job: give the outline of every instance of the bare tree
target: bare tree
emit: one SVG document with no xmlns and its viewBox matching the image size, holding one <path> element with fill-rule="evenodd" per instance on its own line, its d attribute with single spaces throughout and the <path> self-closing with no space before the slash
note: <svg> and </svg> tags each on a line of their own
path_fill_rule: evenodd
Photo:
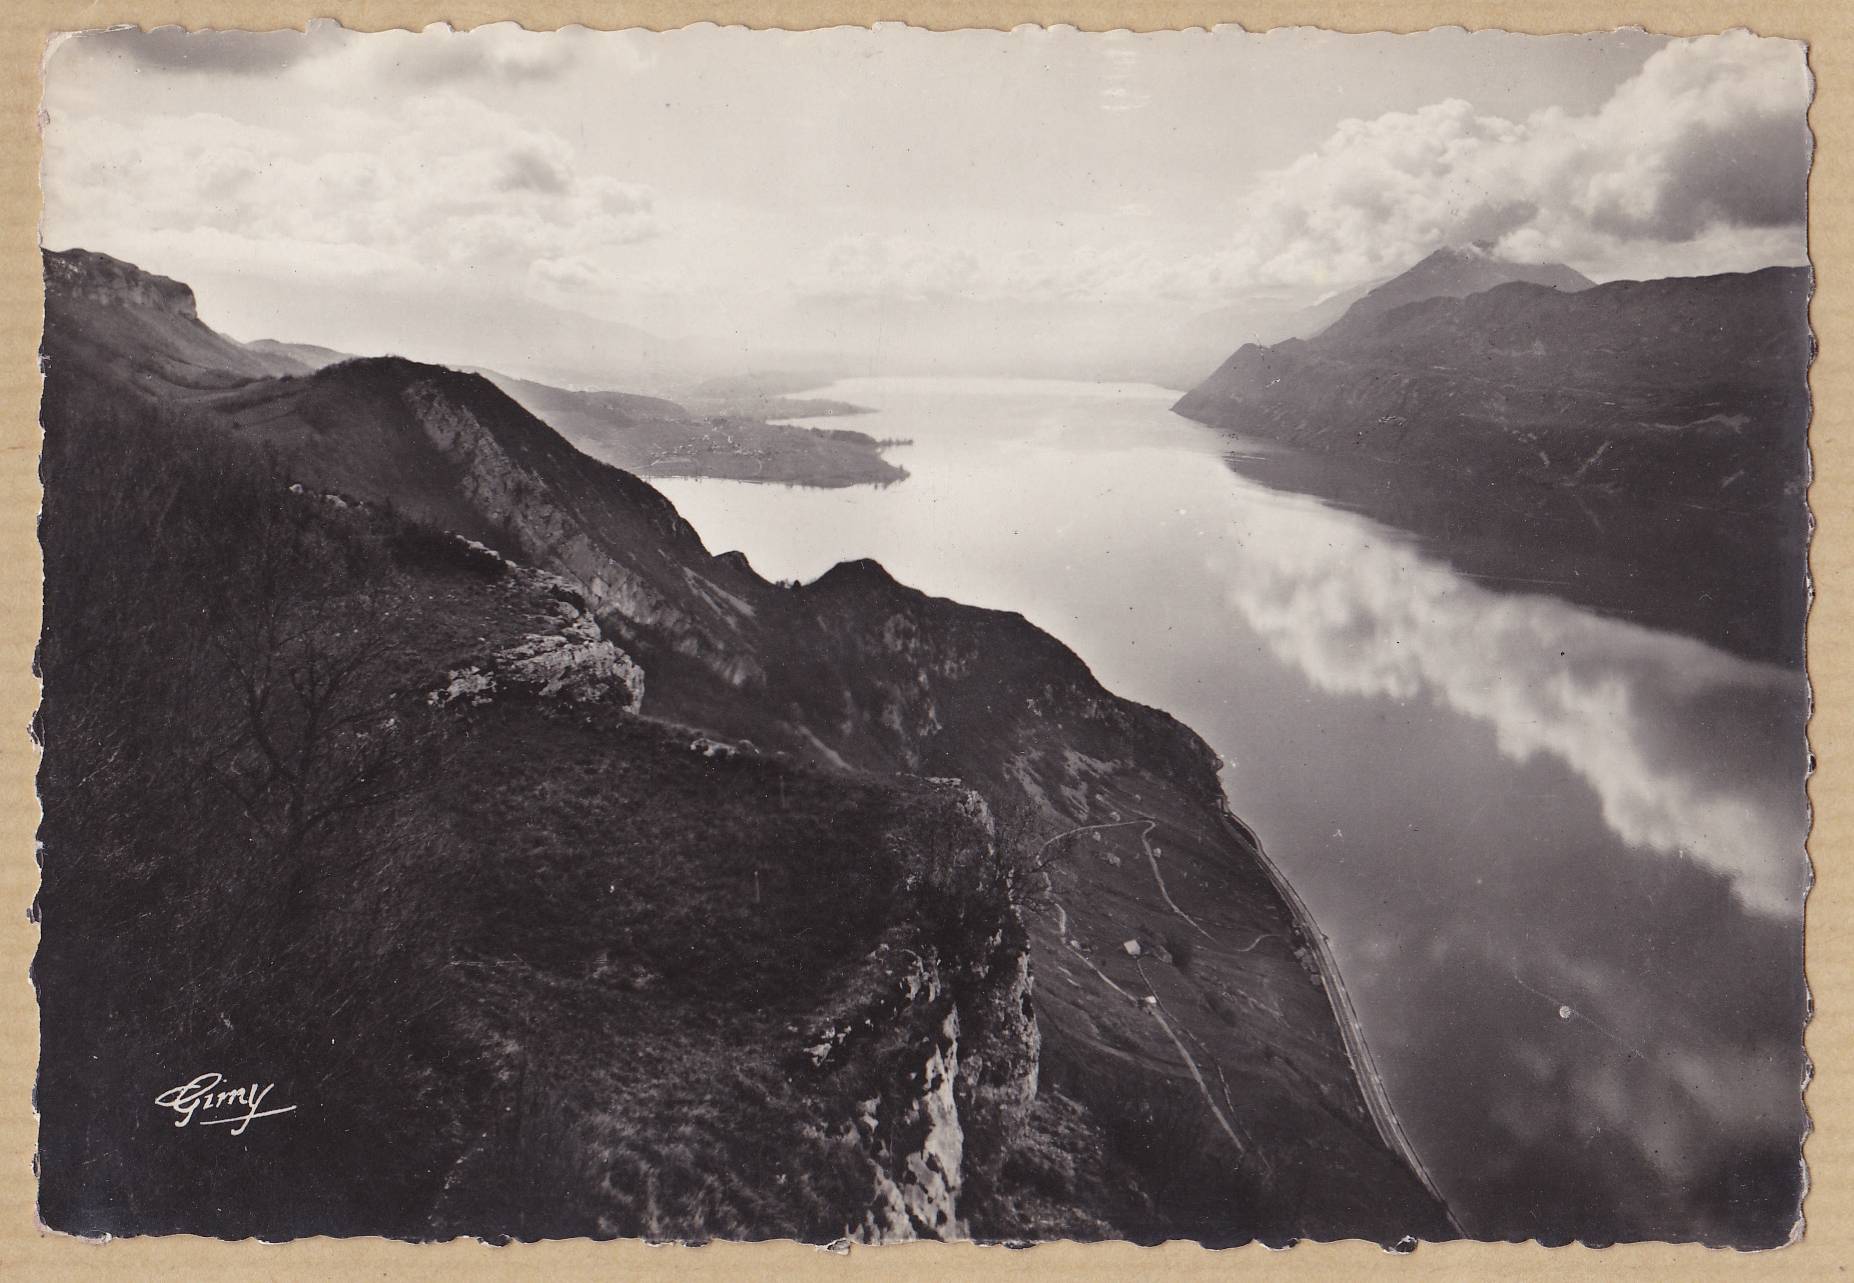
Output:
<svg viewBox="0 0 1854 1283">
<path fill-rule="evenodd" d="M 232 701 L 226 737 L 210 763 L 214 776 L 230 791 L 249 820 L 271 838 L 272 850 L 289 875 L 290 898 L 301 892 L 310 871 L 306 854 L 315 840 L 342 817 L 392 802 L 417 787 L 422 775 L 384 670 L 389 638 L 372 596 L 344 584 L 338 553 L 301 514 L 282 511 L 262 515 L 254 524 L 241 577 L 214 612 L 209 643 L 230 682 Z"/>
</svg>

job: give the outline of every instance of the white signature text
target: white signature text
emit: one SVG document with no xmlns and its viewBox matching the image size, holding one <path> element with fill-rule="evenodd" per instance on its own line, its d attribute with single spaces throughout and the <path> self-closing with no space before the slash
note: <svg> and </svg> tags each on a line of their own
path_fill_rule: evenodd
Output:
<svg viewBox="0 0 1854 1283">
<path fill-rule="evenodd" d="M 275 1087 L 275 1083 L 219 1089 L 225 1077 L 214 1071 L 197 1076 L 185 1084 L 166 1090 L 155 1098 L 157 1104 L 179 1114 L 175 1127 L 186 1127 L 199 1113 L 201 1126 L 235 1124 L 229 1135 L 241 1136 L 254 1119 L 278 1115 L 296 1110 L 295 1105 L 263 1109 L 263 1102 Z M 244 1112 L 210 1117 L 204 1115 L 235 1108 Z"/>
</svg>

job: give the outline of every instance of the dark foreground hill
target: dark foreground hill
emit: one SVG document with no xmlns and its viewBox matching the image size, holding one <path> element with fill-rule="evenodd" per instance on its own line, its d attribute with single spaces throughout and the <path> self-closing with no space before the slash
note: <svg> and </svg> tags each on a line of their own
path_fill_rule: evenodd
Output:
<svg viewBox="0 0 1854 1283">
<path fill-rule="evenodd" d="M 1747 274 L 1611 283 L 1576 292 L 1517 282 L 1460 298 L 1434 297 L 1371 315 L 1353 313 L 1315 339 L 1241 349 L 1175 407 L 1190 419 L 1293 449 L 1240 465 L 1272 481 L 1333 498 L 1416 532 L 1469 572 L 1528 591 L 1546 590 L 1653 625 L 1684 631 L 1754 658 L 1799 663 L 1806 592 L 1802 574 L 1806 513 L 1810 273 L 1804 268 L 1773 268 Z"/>
<path fill-rule="evenodd" d="M 1104 691 L 1076 656 L 1020 618 L 927 597 L 858 562 L 802 586 L 769 584 L 737 555 L 712 556 L 666 500 L 634 476 L 585 456 L 482 377 L 391 358 L 278 377 L 246 372 L 250 352 L 200 326 L 188 291 L 95 255 L 47 256 L 43 773 L 41 1216 L 57 1230 L 96 1233 L 496 1235 L 1158 1237 L 1439 1236 L 1453 1231 L 1403 1145 L 1318 934 L 1222 801 L 1213 754 L 1183 725 Z M 266 1084 L 297 1112 L 230 1129 L 176 1126 L 155 1096 L 206 1071 Z"/>
</svg>

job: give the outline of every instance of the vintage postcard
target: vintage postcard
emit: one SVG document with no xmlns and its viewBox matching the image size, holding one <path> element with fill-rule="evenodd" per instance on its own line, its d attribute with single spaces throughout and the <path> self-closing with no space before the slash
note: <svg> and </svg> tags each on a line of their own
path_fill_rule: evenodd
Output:
<svg viewBox="0 0 1854 1283">
<path fill-rule="evenodd" d="M 300 32 L 89 30 L 53 42 L 43 75 L 43 560 L 38 1216 L 70 1236 L 1054 1242 L 1657 1241 L 1776 1248 L 1802 1232 L 1807 810 L 1811 76 L 1803 43 L 1757 35 L 1157 32 L 687 29 L 356 33 L 325 21 Z"/>
</svg>

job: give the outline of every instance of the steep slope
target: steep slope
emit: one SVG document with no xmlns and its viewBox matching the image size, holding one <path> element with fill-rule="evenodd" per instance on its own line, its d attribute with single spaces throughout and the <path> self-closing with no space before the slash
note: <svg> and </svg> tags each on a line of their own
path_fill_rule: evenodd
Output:
<svg viewBox="0 0 1854 1283">
<path fill-rule="evenodd" d="M 815 429 L 769 420 L 857 413 L 859 408 L 837 401 L 704 393 L 694 410 L 664 398 L 608 389 L 563 388 L 478 367 L 466 370 L 482 376 L 585 453 L 636 474 L 651 476 L 703 476 L 823 487 L 891 483 L 906 477 L 906 471 L 881 457 L 886 444 L 856 431 Z M 270 375 L 304 375 L 358 358 L 326 347 L 264 339 L 241 344 Z"/>
<path fill-rule="evenodd" d="M 1234 433 L 1295 447 L 1293 455 L 1255 465 L 1273 481 L 1333 497 L 1434 538 L 1437 549 L 1474 572 L 1548 581 L 1571 598 L 1692 633 L 1755 657 L 1795 662 L 1800 654 L 1803 602 L 1799 568 L 1806 525 L 1800 492 L 1806 468 L 1809 272 L 1800 268 L 1770 268 L 1755 273 L 1610 283 L 1575 293 L 1517 282 L 1458 299 L 1435 297 L 1372 316 L 1353 315 L 1315 339 L 1241 349 L 1174 407 L 1183 415 Z"/>
<path fill-rule="evenodd" d="M 712 557 L 667 501 L 635 477 L 583 455 L 483 378 L 390 358 L 342 363 L 311 374 L 224 387 L 126 382 L 76 334 L 140 332 L 91 313 L 144 309 L 134 296 L 55 289 L 48 296 L 47 360 L 57 376 L 167 415 L 181 414 L 218 444 L 268 458 L 298 486 L 429 528 L 451 531 L 571 581 L 604 636 L 644 671 L 643 715 L 660 724 L 700 727 L 712 754 L 915 788 L 927 777 L 962 779 L 1006 825 L 1024 861 L 1013 881 L 1042 980 L 1034 1010 L 1045 1090 L 1026 1092 L 1026 1001 L 974 999 L 963 1017 L 995 1050 L 954 1060 L 951 1042 L 935 1054 L 953 1101 L 1014 1101 L 1037 1120 L 1028 1133 L 996 1127 L 966 1155 L 969 1181 L 942 1205 L 990 1208 L 969 1229 L 1012 1233 L 1010 1185 L 1073 1191 L 1102 1175 L 1075 1172 L 1076 1152 L 1098 1153 L 1122 1192 L 1085 1210 L 1133 1237 L 1439 1236 L 1452 1231 L 1387 1113 L 1316 929 L 1277 883 L 1250 833 L 1225 812 L 1212 752 L 1176 720 L 1106 693 L 1076 656 L 1017 616 L 976 610 L 907 590 L 872 563 L 850 563 L 803 587 L 769 584 L 737 556 Z M 910 1135 L 941 1135 L 944 1105 L 898 1103 Z M 1009 955 L 952 962 L 993 976 L 1012 970 Z"/>
<path fill-rule="evenodd" d="M 1436 250 L 1409 269 L 1364 293 L 1327 326 L 1315 328 L 1301 336 L 1310 338 L 1324 331 L 1367 327 L 1374 321 L 1401 306 L 1434 298 L 1461 298 L 1511 283 L 1529 283 L 1571 294 L 1592 287 L 1593 281 L 1563 264 L 1533 264 L 1513 262 L 1496 256 L 1488 244 L 1476 243 Z"/>
<path fill-rule="evenodd" d="M 1194 315 L 1174 340 L 1165 360 L 1156 367 L 1151 381 L 1167 387 L 1190 387 L 1201 381 L 1206 370 L 1214 370 L 1232 350 L 1246 344 L 1273 344 L 1293 338 L 1309 338 L 1328 327 L 1380 282 L 1376 282 L 1337 291 L 1307 306 L 1279 298 L 1253 296 Z"/>
<path fill-rule="evenodd" d="M 1338 325 L 1363 325 L 1402 305 L 1436 297 L 1459 298 L 1512 282 L 1528 282 L 1570 292 L 1588 288 L 1593 282 L 1574 270 L 1559 264 L 1522 264 L 1496 257 L 1487 243 L 1441 248 L 1396 276 L 1334 292 L 1310 306 L 1293 306 L 1265 299 L 1246 300 L 1196 316 L 1189 334 L 1181 336 L 1173 358 L 1192 370 L 1186 387 L 1197 384 L 1200 369 L 1213 369 L 1233 349 L 1252 344 L 1268 346 L 1294 339 L 1311 339 Z"/>
<path fill-rule="evenodd" d="M 1461 299 L 1435 298 L 1334 327 L 1314 340 L 1244 348 L 1177 404 L 1180 413 L 1220 427 L 1316 448 L 1396 451 L 1471 468 L 1553 453 L 1581 466 L 1583 444 L 1624 434 L 1663 442 L 1672 430 L 1722 428 L 1738 434 L 1749 425 L 1736 420 L 1756 415 L 1755 433 L 1777 437 L 1806 404 L 1808 272 L 1804 269 L 1769 268 L 1757 273 L 1612 283 L 1573 295 L 1537 285 L 1511 284 Z"/>
</svg>

